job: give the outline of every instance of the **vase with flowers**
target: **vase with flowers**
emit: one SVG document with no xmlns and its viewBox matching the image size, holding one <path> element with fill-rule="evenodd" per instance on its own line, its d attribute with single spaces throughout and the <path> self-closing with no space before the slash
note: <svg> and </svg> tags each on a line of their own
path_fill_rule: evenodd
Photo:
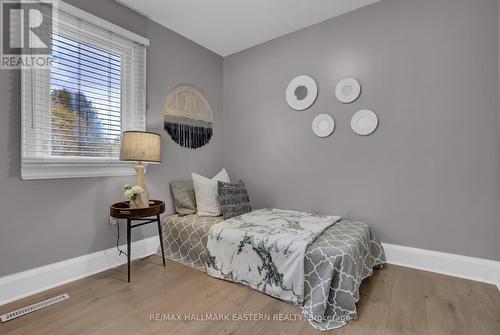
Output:
<svg viewBox="0 0 500 335">
<path fill-rule="evenodd" d="M 135 186 L 125 185 L 124 188 L 124 196 L 128 199 L 130 200 L 130 208 L 140 208 L 142 207 L 141 194 L 144 193 L 144 189 L 139 186 Z"/>
</svg>

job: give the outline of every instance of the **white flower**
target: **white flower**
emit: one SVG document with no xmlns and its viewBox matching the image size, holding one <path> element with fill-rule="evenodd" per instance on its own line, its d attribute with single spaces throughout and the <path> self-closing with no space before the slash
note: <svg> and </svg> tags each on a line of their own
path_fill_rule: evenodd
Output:
<svg viewBox="0 0 500 335">
<path fill-rule="evenodd" d="M 144 189 L 139 186 L 135 186 L 125 185 L 124 188 L 124 195 L 127 199 L 131 200 L 135 200 L 139 194 L 143 193 L 144 191 Z"/>
<path fill-rule="evenodd" d="M 135 194 L 140 194 L 144 192 L 144 189 L 139 186 L 133 186 L 131 189 L 131 191 Z"/>
<path fill-rule="evenodd" d="M 124 196 L 129 199 L 131 199 L 132 198 L 134 194 L 131 189 L 126 189 L 124 193 Z"/>
</svg>

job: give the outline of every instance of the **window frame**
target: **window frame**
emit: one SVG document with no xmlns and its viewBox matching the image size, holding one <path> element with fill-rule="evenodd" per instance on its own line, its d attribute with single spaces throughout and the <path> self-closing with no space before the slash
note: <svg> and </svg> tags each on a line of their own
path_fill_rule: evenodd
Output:
<svg viewBox="0 0 500 335">
<path fill-rule="evenodd" d="M 36 136 L 41 126 L 35 119 L 32 105 L 28 102 L 36 95 L 41 95 L 47 106 L 43 106 L 44 117 L 50 117 L 50 69 L 32 69 L 22 68 L 21 73 L 21 110 L 22 114 L 21 127 L 21 179 L 25 180 L 38 179 L 51 179 L 89 177 L 122 176 L 135 175 L 134 164 L 107 157 L 91 157 L 59 156 L 36 158 L 38 157 L 29 157 L 25 154 L 26 136 Z M 146 48 L 149 44 L 149 40 L 143 37 L 75 7 L 63 2 L 59 2 L 57 10 L 68 14 L 84 22 L 92 24 L 100 28 L 144 46 L 143 62 L 144 70 L 139 74 L 143 77 L 143 111 L 136 111 L 135 94 L 128 95 L 130 91 L 137 87 L 137 78 L 132 75 L 121 75 L 122 123 L 122 132 L 128 130 L 145 130 L 146 104 Z M 78 40 L 83 43 L 87 40 L 90 45 L 117 53 L 116 50 L 103 43 L 101 45 L 90 37 L 93 33 L 83 36 L 78 36 Z M 130 47 L 126 56 L 130 57 L 127 68 L 132 74 L 136 73 L 133 69 L 134 63 L 134 49 Z M 38 80 L 39 75 L 49 77 L 42 80 L 42 88 L 33 89 L 32 80 Z M 41 140 L 35 137 L 34 141 L 36 146 L 42 146 Z M 144 118 L 143 122 L 134 123 L 136 117 Z M 71 38 L 71 33 L 67 31 L 61 35 Z M 25 127 L 35 127 L 35 131 L 27 131 Z M 124 105 L 123 99 L 131 99 Z M 31 117 L 31 124 L 27 124 L 27 119 Z M 129 79 L 124 82 L 124 77 Z"/>
</svg>

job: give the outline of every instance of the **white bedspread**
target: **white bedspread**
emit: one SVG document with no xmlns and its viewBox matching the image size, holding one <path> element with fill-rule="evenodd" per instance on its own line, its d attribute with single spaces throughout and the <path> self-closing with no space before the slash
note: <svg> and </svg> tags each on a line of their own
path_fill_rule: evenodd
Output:
<svg viewBox="0 0 500 335">
<path fill-rule="evenodd" d="M 269 209 L 262 209 L 214 224 L 209 231 L 207 246 L 209 257 L 206 270 L 209 275 L 249 286 L 264 293 L 295 304 L 302 304 L 304 300 L 304 260 L 307 247 L 326 229 L 341 219 L 337 216 L 323 216 L 289 210 Z"/>
</svg>

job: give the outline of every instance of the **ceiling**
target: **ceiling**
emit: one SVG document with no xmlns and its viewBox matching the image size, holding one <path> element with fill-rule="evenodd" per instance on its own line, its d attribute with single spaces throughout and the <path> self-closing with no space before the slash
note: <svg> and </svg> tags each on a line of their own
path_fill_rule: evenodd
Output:
<svg viewBox="0 0 500 335">
<path fill-rule="evenodd" d="M 213 51 L 223 57 L 286 34 L 373 3 L 379 0 L 116 0 L 121 3 L 174 31 Z"/>
</svg>

